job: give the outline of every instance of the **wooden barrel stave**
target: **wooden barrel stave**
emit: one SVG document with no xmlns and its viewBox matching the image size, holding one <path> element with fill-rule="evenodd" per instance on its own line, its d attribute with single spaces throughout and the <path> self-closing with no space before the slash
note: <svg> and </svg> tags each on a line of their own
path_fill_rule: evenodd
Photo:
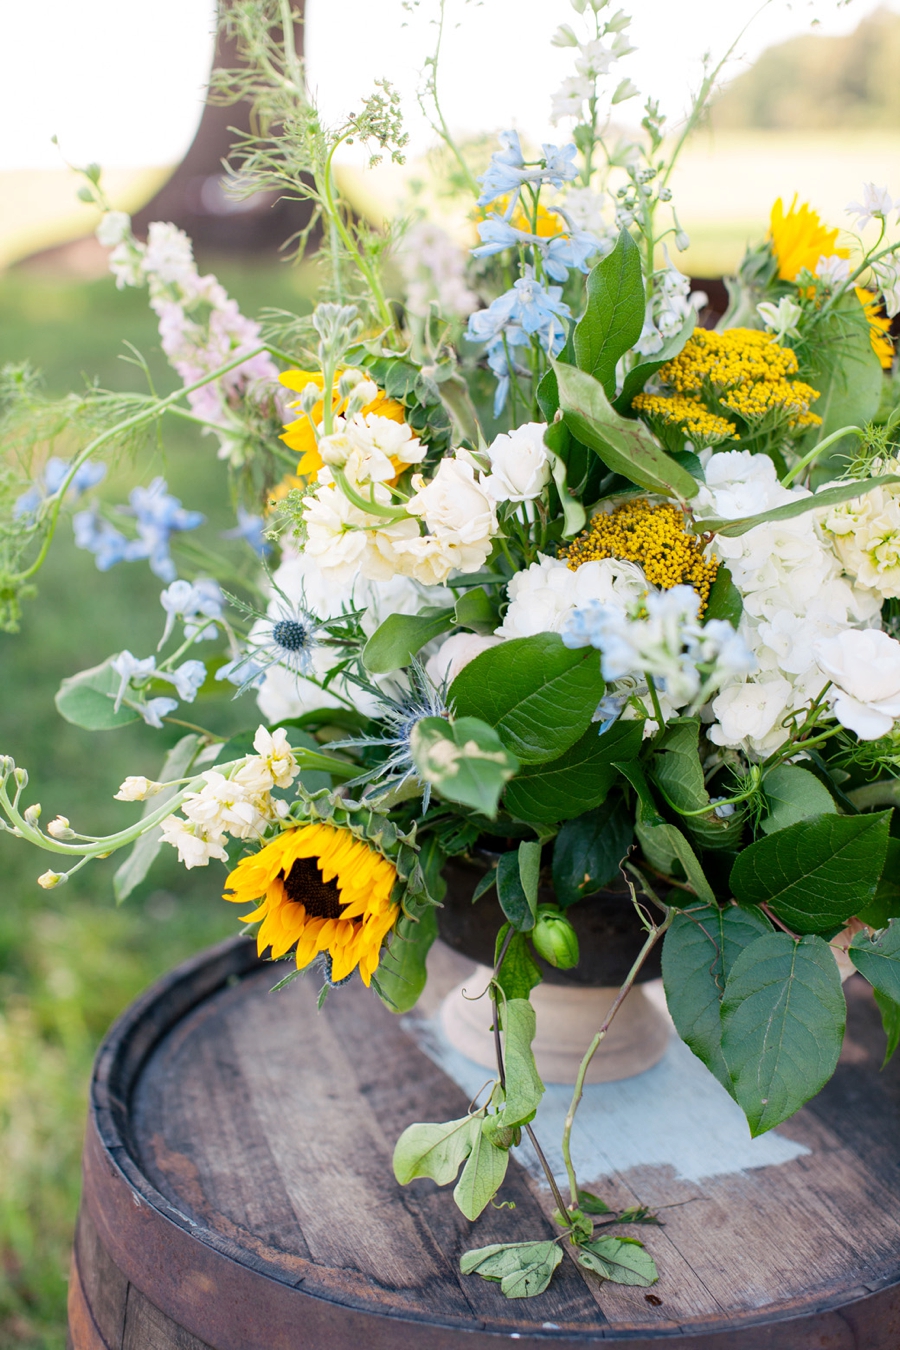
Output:
<svg viewBox="0 0 900 1350">
<path fill-rule="evenodd" d="M 747 1172 L 699 1189 L 652 1168 L 606 1179 L 603 1192 L 615 1203 L 673 1204 L 664 1229 L 643 1230 L 663 1273 L 656 1310 L 636 1290 L 597 1285 L 566 1260 L 549 1291 L 538 1300 L 507 1303 L 494 1285 L 458 1275 L 458 1254 L 468 1246 L 553 1234 L 533 1184 L 514 1160 L 502 1194 L 517 1210 L 489 1210 L 473 1227 L 428 1180 L 397 1189 L 388 1167 L 393 1141 L 411 1119 L 448 1119 L 466 1111 L 465 1095 L 359 987 L 331 996 L 320 1019 L 310 1010 L 311 991 L 298 981 L 285 994 L 269 996 L 272 968 L 259 968 L 251 944 L 237 939 L 173 972 L 119 1021 L 99 1054 L 85 1154 L 85 1192 L 76 1248 L 70 1336 L 74 1350 L 204 1350 L 333 1350 L 360 1342 L 373 1349 L 480 1350 L 508 1341 L 541 1350 L 618 1342 L 636 1350 L 814 1350 L 895 1350 L 900 1343 L 900 1228 L 896 1220 L 898 1192 L 896 1131 L 900 1086 L 897 1073 L 872 1074 L 877 1012 L 859 989 L 852 991 L 848 1055 L 833 1085 L 789 1124 L 790 1134 L 814 1150 L 768 1179 Z M 778 1241 L 778 1259 L 753 1265 L 757 1255 Z M 780 1283 L 771 1276 L 779 1259 L 787 1271 Z"/>
</svg>

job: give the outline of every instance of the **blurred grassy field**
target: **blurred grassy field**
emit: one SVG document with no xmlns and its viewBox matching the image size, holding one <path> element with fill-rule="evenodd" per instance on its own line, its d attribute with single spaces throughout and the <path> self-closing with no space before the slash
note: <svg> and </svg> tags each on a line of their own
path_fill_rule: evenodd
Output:
<svg viewBox="0 0 900 1350">
<path fill-rule="evenodd" d="M 47 858 L 7 835 L 0 835 L 0 866 L 4 879 L 0 919 L 0 1341 L 1 1350 L 63 1350 L 70 1241 L 80 1187 L 80 1151 L 88 1081 L 94 1049 L 112 1020 L 138 992 L 175 962 L 236 930 L 234 911 L 221 901 L 222 864 L 185 873 L 169 849 L 139 891 L 117 910 L 110 886 L 118 858 L 88 866 L 59 891 L 43 891 L 34 882 Z M 42 802 L 44 820 L 63 812 L 77 829 L 97 834 L 129 823 L 141 808 L 114 802 L 111 796 L 126 773 L 157 774 L 165 749 L 182 733 L 175 727 L 156 732 L 140 724 L 98 735 L 79 730 L 60 719 L 52 700 L 61 679 L 126 647 L 142 657 L 155 649 L 161 629 L 160 584 L 144 562 L 122 564 L 103 575 L 89 554 L 75 550 L 67 521 L 38 580 L 40 594 L 28 604 L 19 634 L 0 634 L 0 753 L 10 754 L 31 773 L 30 800 Z M 147 356 L 162 390 L 172 387 L 143 292 L 117 291 L 111 281 L 76 283 L 10 273 L 0 279 L 0 364 L 25 357 L 44 370 L 49 391 L 62 393 L 95 376 L 105 388 L 140 388 L 140 373 L 118 359 L 127 338 Z M 214 443 L 179 424 L 165 427 L 165 451 L 149 453 L 101 486 L 109 501 L 123 501 L 135 479 L 165 473 L 174 493 L 209 517 L 202 531 L 212 544 L 234 521 Z M 222 280 L 249 314 L 266 305 L 308 309 L 296 275 L 278 266 L 242 271 L 222 267 Z M 253 722 L 252 696 L 235 703 L 223 697 L 195 704 L 189 716 L 224 731 Z"/>
</svg>

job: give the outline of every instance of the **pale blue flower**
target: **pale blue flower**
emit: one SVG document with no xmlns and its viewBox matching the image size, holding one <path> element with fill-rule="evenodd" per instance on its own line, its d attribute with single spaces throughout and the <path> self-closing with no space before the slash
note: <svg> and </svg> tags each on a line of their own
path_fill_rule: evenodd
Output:
<svg viewBox="0 0 900 1350">
<path fill-rule="evenodd" d="M 137 659 L 130 651 L 126 650 L 119 654 L 110 661 L 110 668 L 121 678 L 113 710 L 118 713 L 126 692 L 137 681 L 146 682 L 156 671 L 156 659 L 153 655 L 144 659 Z"/>
<path fill-rule="evenodd" d="M 265 667 L 254 660 L 251 653 L 246 653 L 219 667 L 215 675 L 216 681 L 226 681 L 240 687 L 239 692 L 251 687 L 257 687 L 262 683 L 265 673 Z"/>
<path fill-rule="evenodd" d="M 224 539 L 243 539 L 259 557 L 266 557 L 271 551 L 271 547 L 265 539 L 264 534 L 265 522 L 262 516 L 251 513 L 241 506 L 237 506 L 238 525 L 234 528 L 221 533 L 220 537 Z"/>
<path fill-rule="evenodd" d="M 177 700 L 166 697 L 156 697 L 144 703 L 135 704 L 135 710 L 139 712 L 146 724 L 157 729 L 162 729 L 162 719 L 179 707 Z"/>
<path fill-rule="evenodd" d="M 160 601 L 167 615 L 165 628 L 157 650 L 161 649 L 169 637 L 178 617 L 184 622 L 186 638 L 198 640 L 214 639 L 217 635 L 218 629 L 216 623 L 202 624 L 204 618 L 220 620 L 223 614 L 225 601 L 217 582 L 208 578 L 200 578 L 194 583 L 178 579 L 160 594 Z"/>
<path fill-rule="evenodd" d="M 78 548 L 83 548 L 94 554 L 98 569 L 102 572 L 106 572 L 117 563 L 126 561 L 130 556 L 129 551 L 133 542 L 102 517 L 96 507 L 92 506 L 87 511 L 77 511 L 72 518 L 72 527 L 75 532 L 75 543 Z"/>
<path fill-rule="evenodd" d="M 526 267 L 524 276 L 518 279 L 512 288 L 492 302 L 489 307 L 470 316 L 466 335 L 469 340 L 488 344 L 488 363 L 499 381 L 495 402 L 495 416 L 504 406 L 511 376 L 506 350 L 528 345 L 530 336 L 537 335 L 542 346 L 553 355 L 557 355 L 565 344 L 566 332 L 563 319 L 571 316 L 570 308 L 561 300 L 562 286 L 542 287 L 534 278 L 532 268 Z"/>
<path fill-rule="evenodd" d="M 197 659 L 192 659 L 185 662 L 174 671 L 168 672 L 160 670 L 156 672 L 156 678 L 170 683 L 174 686 L 180 700 L 187 702 L 193 702 L 199 689 L 206 679 L 206 668 L 204 663 Z"/>
<path fill-rule="evenodd" d="M 517 132 L 508 130 L 498 136 L 504 151 L 493 154 L 487 172 L 478 179 L 483 189 L 477 205 L 486 205 L 500 196 L 510 194 L 510 199 L 505 215 L 511 217 L 521 188 L 525 183 L 540 184 L 548 183 L 558 188 L 565 182 L 577 177 L 577 169 L 574 162 L 578 148 L 573 144 L 562 147 L 550 144 L 542 145 L 544 165 L 526 168 Z"/>
<path fill-rule="evenodd" d="M 14 508 L 14 516 L 18 519 L 35 513 L 43 501 L 56 495 L 62 488 L 71 467 L 71 461 L 54 456 L 48 460 L 40 477 L 28 490 L 17 499 Z M 77 469 L 69 486 L 67 495 L 77 498 L 100 482 L 106 474 L 106 466 L 88 460 Z"/>
<path fill-rule="evenodd" d="M 169 552 L 169 540 L 172 533 L 192 530 L 204 523 L 205 518 L 200 512 L 185 510 L 178 499 L 168 493 L 166 481 L 161 477 L 156 477 L 147 488 L 137 487 L 130 494 L 131 513 L 136 517 L 138 537 L 129 550 L 129 558 L 148 558 L 152 572 L 168 583 L 176 579 L 177 572 Z"/>
<path fill-rule="evenodd" d="M 491 256 L 508 248 L 526 245 L 540 252 L 545 270 L 552 280 L 565 283 L 572 268 L 587 274 L 589 259 L 604 248 L 603 242 L 587 231 L 572 231 L 570 235 L 562 234 L 550 238 L 515 229 L 505 220 L 498 217 L 491 217 L 477 224 L 482 243 L 471 250 L 474 257 Z"/>
</svg>

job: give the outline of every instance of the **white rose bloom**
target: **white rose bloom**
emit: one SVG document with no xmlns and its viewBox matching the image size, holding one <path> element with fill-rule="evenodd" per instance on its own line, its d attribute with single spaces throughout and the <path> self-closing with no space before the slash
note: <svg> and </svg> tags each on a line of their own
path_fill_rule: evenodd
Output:
<svg viewBox="0 0 900 1350">
<path fill-rule="evenodd" d="M 793 687 L 787 680 L 775 673 L 756 681 L 733 685 L 726 689 L 713 700 L 712 710 L 718 721 L 709 728 L 708 735 L 712 742 L 721 746 L 740 747 L 746 743 L 758 756 L 768 754 L 784 742 L 789 733 L 779 724 L 792 701 Z"/>
<path fill-rule="evenodd" d="M 410 538 L 405 538 L 393 544 L 392 549 L 398 570 L 423 585 L 431 586 L 442 585 L 454 571 L 469 573 L 475 572 L 485 564 L 491 552 L 492 542 L 490 538 L 482 538 L 469 543 L 460 542 L 449 535 L 437 533 Z"/>
<path fill-rule="evenodd" d="M 512 577 L 507 587 L 510 603 L 502 624 L 495 632 L 502 638 L 524 637 L 547 631 L 562 632 L 571 611 L 594 600 L 616 605 L 624 610 L 646 597 L 650 588 L 642 571 L 636 564 L 615 559 L 608 559 L 586 562 L 573 572 L 565 561 L 541 556 L 540 560 Z"/>
<path fill-rule="evenodd" d="M 445 682 L 448 687 L 460 672 L 477 656 L 492 647 L 500 644 L 501 639 L 495 636 L 486 636 L 465 632 L 452 635 L 444 641 L 437 652 L 426 663 L 426 673 L 434 686 L 439 689 Z"/>
<path fill-rule="evenodd" d="M 547 423 L 528 423 L 510 432 L 498 435 L 487 451 L 491 466 L 491 473 L 482 479 L 483 486 L 495 501 L 523 502 L 539 496 L 551 477 L 550 461 L 544 441 Z"/>
<path fill-rule="evenodd" d="M 465 451 L 458 450 L 454 457 L 441 460 L 434 478 L 427 484 L 419 474 L 413 481 L 416 493 L 406 506 L 411 515 L 424 517 L 429 532 L 450 544 L 482 546 L 496 534 L 498 528 L 494 502 L 475 478 L 475 463 Z"/>
<path fill-rule="evenodd" d="M 856 732 L 861 740 L 873 740 L 891 731 L 896 718 L 900 717 L 900 643 L 880 630 L 847 629 L 835 637 L 816 644 L 816 656 L 821 670 L 832 680 L 838 692 L 834 704 L 834 712 L 841 724 Z"/>
<path fill-rule="evenodd" d="M 228 858 L 224 845 L 224 837 L 220 832 L 214 831 L 210 832 L 202 825 L 187 821 L 176 815 L 172 815 L 163 821 L 161 827 L 162 841 L 170 844 L 177 849 L 179 861 L 189 870 L 197 866 L 206 866 L 211 857 L 227 862 Z"/>
</svg>

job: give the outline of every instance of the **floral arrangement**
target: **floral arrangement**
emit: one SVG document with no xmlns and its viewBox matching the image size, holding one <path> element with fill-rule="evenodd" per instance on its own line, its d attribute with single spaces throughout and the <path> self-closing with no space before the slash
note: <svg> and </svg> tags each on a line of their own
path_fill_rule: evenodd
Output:
<svg viewBox="0 0 900 1350">
<path fill-rule="evenodd" d="M 73 531 L 101 569 L 143 558 L 164 584 L 158 653 L 121 652 L 63 681 L 56 702 L 64 719 L 101 732 L 141 719 L 156 728 L 221 680 L 245 701 L 248 732 L 230 739 L 195 725 L 168 753 L 157 778 L 128 777 L 116 797 L 145 804 L 139 821 L 98 839 L 24 801 L 28 773 L 2 759 L 0 802 L 7 830 L 54 856 L 38 884 L 55 888 L 91 859 L 129 847 L 115 880 L 119 899 L 135 889 L 164 844 L 189 868 L 225 863 L 225 891 L 264 952 L 321 981 L 321 996 L 357 977 L 394 1012 L 411 1009 L 424 987 L 451 857 L 483 860 L 473 900 L 496 915 L 496 958 L 489 989 L 497 1040 L 497 1078 L 460 1121 L 410 1124 L 396 1146 L 396 1178 L 433 1177 L 473 1221 L 501 1188 L 511 1149 L 526 1135 L 543 1161 L 532 1123 L 544 1089 L 534 1063 L 532 991 L 547 965 L 571 969 L 580 958 L 569 910 L 612 885 L 633 908 L 643 945 L 607 1020 L 586 1048 L 562 1142 L 568 1197 L 548 1167 L 558 1239 L 472 1249 L 462 1263 L 516 1298 L 544 1290 L 566 1247 L 599 1278 L 646 1286 L 658 1277 L 648 1252 L 619 1226 L 648 1216 L 615 1213 L 579 1187 L 569 1142 L 587 1065 L 658 941 L 669 1008 L 681 1036 L 744 1110 L 754 1135 L 780 1124 L 823 1086 L 836 1066 L 846 1020 L 838 956 L 873 984 L 892 1053 L 900 1039 L 900 832 L 891 811 L 900 801 L 900 402 L 889 324 L 900 309 L 900 258 L 885 234 L 898 202 L 871 184 L 848 212 L 878 239 L 826 226 L 809 206 L 775 204 L 768 236 L 746 254 L 718 324 L 668 253 L 688 247 L 668 186 L 678 154 L 713 91 L 721 67 L 708 69 L 686 124 L 673 134 L 649 99 L 636 135 L 615 131 L 621 107 L 638 94 L 618 66 L 629 55 L 628 17 L 602 0 L 578 0 L 552 41 L 572 50 L 575 70 L 554 100 L 554 116 L 572 127 L 564 144 L 531 149 L 509 130 L 486 162 L 451 138 L 439 106 L 437 56 L 428 64 L 426 90 L 456 193 L 471 192 L 469 258 L 442 228 L 421 218 L 371 227 L 336 192 L 334 153 L 352 139 L 401 161 L 404 139 L 397 95 L 386 83 L 338 128 L 324 126 L 306 90 L 287 0 L 233 0 L 223 19 L 245 62 L 214 77 L 213 98 L 252 101 L 258 130 L 234 147 L 232 191 L 280 190 L 306 199 L 326 293 L 310 317 L 278 312 L 247 320 L 213 276 L 199 276 L 186 235 L 160 222 L 139 242 L 126 215 L 108 209 L 97 166 L 87 168 L 82 195 L 105 209 L 99 232 L 118 286 L 146 286 L 165 352 L 183 384 L 173 395 L 88 393 L 50 403 L 26 367 L 3 371 L 2 604 L 11 629 L 69 505 L 93 492 L 109 460 L 173 417 L 192 420 L 217 451 L 238 503 L 232 546 L 244 561 L 222 564 L 202 542 L 203 516 L 180 505 L 161 478 L 134 487 L 127 506 L 79 504 Z"/>
</svg>

